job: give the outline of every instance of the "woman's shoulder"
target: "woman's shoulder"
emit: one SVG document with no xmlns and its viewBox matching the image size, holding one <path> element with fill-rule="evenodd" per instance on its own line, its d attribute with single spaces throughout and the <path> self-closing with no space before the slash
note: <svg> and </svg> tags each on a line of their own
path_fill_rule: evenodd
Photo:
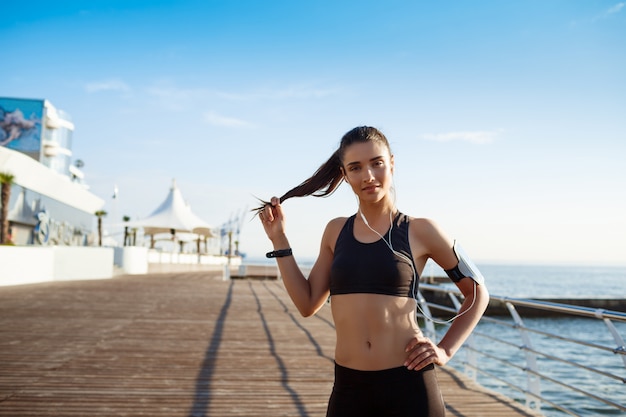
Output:
<svg viewBox="0 0 626 417">
<path fill-rule="evenodd" d="M 329 221 L 325 229 L 322 239 L 323 245 L 327 245 L 329 247 L 334 251 L 334 245 L 342 230 L 349 218 L 350 217 L 338 217 Z"/>
<path fill-rule="evenodd" d="M 325 230 L 325 234 L 329 234 L 335 238 L 337 237 L 346 224 L 350 218 L 355 216 L 348 217 L 337 217 L 333 219 L 328 222 Z"/>
<path fill-rule="evenodd" d="M 423 228 L 424 227 L 436 227 L 437 225 L 436 221 L 430 218 L 422 217 L 415 217 L 408 215 L 404 214 L 412 226 L 417 227 Z"/>
<path fill-rule="evenodd" d="M 444 235 L 442 230 L 436 221 L 430 218 L 420 217 L 415 217 L 407 216 L 410 226 L 410 232 L 420 236 L 427 237 L 431 237 L 440 235 Z"/>
<path fill-rule="evenodd" d="M 326 227 L 328 229 L 333 230 L 338 229 L 336 230 L 341 230 L 351 216 L 349 217 L 337 217 L 329 221 Z"/>
</svg>

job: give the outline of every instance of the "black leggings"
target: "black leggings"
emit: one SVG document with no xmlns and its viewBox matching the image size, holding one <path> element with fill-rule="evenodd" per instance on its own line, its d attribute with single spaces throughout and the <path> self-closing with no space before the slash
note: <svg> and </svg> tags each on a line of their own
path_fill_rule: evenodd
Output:
<svg viewBox="0 0 626 417">
<path fill-rule="evenodd" d="M 400 367 L 377 371 L 362 371 L 343 367 L 335 363 L 335 380 L 333 390 L 328 404 L 327 417 L 383 417 L 445 417 L 445 407 L 436 377 L 434 366 L 430 365 L 419 371 L 409 370 L 405 367 Z"/>
</svg>

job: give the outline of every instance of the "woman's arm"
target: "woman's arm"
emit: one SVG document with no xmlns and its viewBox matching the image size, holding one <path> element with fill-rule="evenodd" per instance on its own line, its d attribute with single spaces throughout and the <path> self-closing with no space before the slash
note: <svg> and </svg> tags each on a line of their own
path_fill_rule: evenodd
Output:
<svg viewBox="0 0 626 417">
<path fill-rule="evenodd" d="M 329 278 L 333 255 L 331 248 L 331 221 L 325 230 L 321 242 L 320 253 L 307 279 L 303 274 L 298 266 L 294 256 L 288 256 L 276 258 L 277 262 L 285 287 L 293 302 L 303 316 L 307 317 L 315 314 L 327 299 L 329 292 Z M 274 197 L 269 205 L 259 215 L 267 235 L 272 242 L 274 250 L 287 249 L 290 245 L 285 233 L 285 217 L 279 201 Z"/>
<path fill-rule="evenodd" d="M 463 294 L 465 298 L 462 304 L 457 317 L 452 323 L 445 335 L 440 341 L 437 346 L 445 352 L 444 358 L 447 357 L 446 362 L 454 356 L 477 325 L 488 305 L 489 299 L 488 291 L 484 284 L 480 285 L 476 283 L 470 278 L 464 278 L 456 284 Z"/>
<path fill-rule="evenodd" d="M 489 300 L 489 296 L 486 286 L 477 284 L 473 279 L 468 277 L 460 280 L 456 285 L 464 296 L 464 300 L 457 316 L 440 342 L 436 344 L 426 338 L 415 338 L 409 342 L 406 349 L 408 354 L 405 364 L 409 369 L 420 369 L 429 364 L 445 365 L 460 348 L 476 326 L 487 307 Z M 416 238 L 422 243 L 427 250 L 427 255 L 444 269 L 452 269 L 457 265 L 458 260 L 452 248 L 452 241 L 431 221 L 422 219 L 423 223 L 418 229 Z"/>
</svg>

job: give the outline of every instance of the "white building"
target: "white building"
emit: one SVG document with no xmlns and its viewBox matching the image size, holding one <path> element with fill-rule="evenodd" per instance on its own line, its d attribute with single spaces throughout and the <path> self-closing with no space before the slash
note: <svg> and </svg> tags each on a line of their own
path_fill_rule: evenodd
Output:
<svg viewBox="0 0 626 417">
<path fill-rule="evenodd" d="M 32 100 L 0 97 L 0 172 L 12 174 L 14 179 L 9 206 L 10 238 L 15 245 L 44 245 L 87 246 L 93 233 L 94 213 L 104 207 L 104 200 L 89 192 L 83 180 L 83 174 L 80 170 L 81 161 L 72 161 L 72 138 L 74 126 L 67 114 L 57 109 L 47 100 Z"/>
</svg>

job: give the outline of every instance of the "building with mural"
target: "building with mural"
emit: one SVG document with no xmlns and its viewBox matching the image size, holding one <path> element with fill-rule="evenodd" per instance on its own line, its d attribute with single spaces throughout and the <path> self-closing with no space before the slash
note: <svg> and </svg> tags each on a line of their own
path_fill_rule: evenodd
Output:
<svg viewBox="0 0 626 417">
<path fill-rule="evenodd" d="M 8 235 L 9 244 L 0 244 L 0 286 L 75 279 L 101 279 L 113 277 L 115 273 L 144 274 L 149 271 L 160 272 L 203 270 L 207 268 L 224 268 L 224 276 L 230 276 L 230 268 L 241 265 L 241 256 L 208 253 L 207 240 L 217 238 L 210 226 L 192 213 L 174 183 L 165 202 L 150 217 L 126 225 L 141 229 L 155 239 L 154 235 L 164 230 L 172 237 L 184 234 L 193 235 L 198 247 L 196 253 L 183 253 L 181 244 L 180 251 L 171 252 L 141 245 L 124 246 L 100 245 L 96 225 L 96 213 L 102 210 L 105 204 L 104 200 L 90 192 L 81 169 L 84 163 L 74 157 L 72 150 L 74 125 L 68 114 L 56 108 L 47 100 L 0 97 L 0 179 L 12 178 L 8 203 L 4 206 L 0 218 L 8 218 L 9 231 L 0 234 L 5 242 Z M 165 222 L 162 214 L 167 212 L 173 215 Z M 206 249 L 201 251 L 201 239 Z"/>
<path fill-rule="evenodd" d="M 104 206 L 104 201 L 89 191 L 81 171 L 82 161 L 73 158 L 72 145 L 74 126 L 69 115 L 55 107 L 47 100 L 0 97 L 0 173 L 7 173 L 13 176 L 8 212 L 10 241 L 16 245 L 37 245 L 88 246 L 93 239 L 94 214 Z"/>
</svg>

